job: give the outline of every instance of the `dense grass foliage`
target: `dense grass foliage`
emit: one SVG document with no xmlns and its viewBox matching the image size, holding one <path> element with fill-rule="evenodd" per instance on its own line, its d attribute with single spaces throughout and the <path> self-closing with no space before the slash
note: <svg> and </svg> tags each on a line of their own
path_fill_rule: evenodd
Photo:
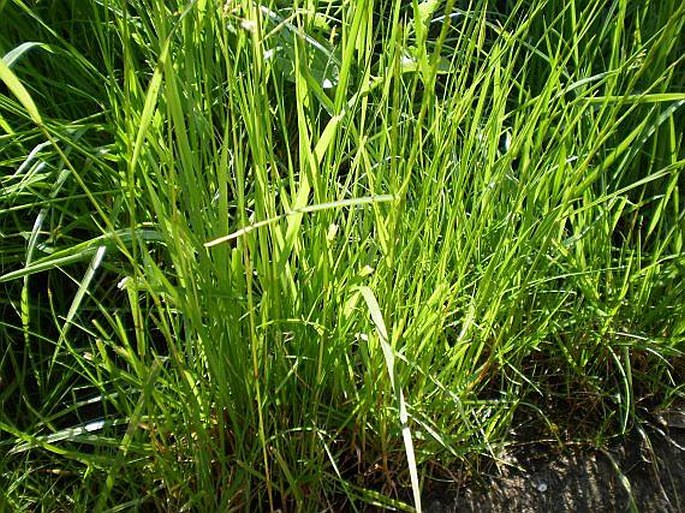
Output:
<svg viewBox="0 0 685 513">
<path fill-rule="evenodd" d="M 642 408 L 670 402 L 683 394 L 685 334 L 684 182 L 685 4 L 676 0 L 604 1 L 313 0 L 264 2 L 203 0 L 0 1 L 0 511 L 355 511 L 370 503 L 412 510 L 438 477 L 475 472 L 480 455 L 496 456 L 522 422 L 541 436 L 602 442 L 640 424 Z"/>
</svg>

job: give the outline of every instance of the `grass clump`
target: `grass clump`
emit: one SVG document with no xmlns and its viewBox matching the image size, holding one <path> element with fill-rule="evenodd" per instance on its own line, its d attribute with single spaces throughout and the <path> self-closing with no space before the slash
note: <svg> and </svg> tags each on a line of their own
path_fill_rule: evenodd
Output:
<svg viewBox="0 0 685 513">
<path fill-rule="evenodd" d="M 497 455 L 513 425 L 530 416 L 556 437 L 603 438 L 626 432 L 639 418 L 638 405 L 666 403 L 682 395 L 685 325 L 683 283 L 683 30 L 685 7 L 678 2 L 520 1 L 315 1 L 284 3 L 131 0 L 36 2 L 2 1 L 0 120 L 0 288 L 0 422 L 3 483 L 0 504 L 8 510 L 93 511 L 363 510 L 366 504 L 420 510 L 420 498 L 437 474 L 472 466 L 478 455 Z"/>
</svg>

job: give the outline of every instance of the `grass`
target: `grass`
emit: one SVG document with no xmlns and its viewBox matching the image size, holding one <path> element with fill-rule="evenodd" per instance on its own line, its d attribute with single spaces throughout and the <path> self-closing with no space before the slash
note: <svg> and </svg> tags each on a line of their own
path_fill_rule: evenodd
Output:
<svg viewBox="0 0 685 513">
<path fill-rule="evenodd" d="M 410 511 L 449 471 L 477 472 L 480 456 L 496 457 L 511 440 L 510 428 L 529 418 L 545 436 L 591 440 L 598 445 L 640 423 L 640 407 L 671 403 L 683 395 L 685 333 L 683 169 L 684 43 L 685 6 L 676 1 L 488 1 L 310 0 L 296 2 L 109 0 L 47 2 L 11 0 L 0 2 L 0 170 L 0 471 L 0 511 L 361 511 L 371 505 Z"/>
</svg>

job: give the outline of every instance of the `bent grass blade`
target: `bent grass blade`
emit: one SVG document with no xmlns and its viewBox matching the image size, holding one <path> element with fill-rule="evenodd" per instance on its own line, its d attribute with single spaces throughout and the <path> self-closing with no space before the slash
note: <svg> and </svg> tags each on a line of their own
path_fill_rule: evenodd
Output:
<svg viewBox="0 0 685 513">
<path fill-rule="evenodd" d="M 372 290 L 367 285 L 358 288 L 366 302 L 373 323 L 379 338 L 392 388 L 398 405 L 400 422 L 410 476 L 415 507 L 418 513 L 422 512 L 420 491 L 414 447 L 408 420 L 409 420 L 405 402 L 399 382 L 395 378 L 394 366 L 395 360 L 394 351 L 389 342 L 387 329 L 378 303 Z"/>
<path fill-rule="evenodd" d="M 289 211 L 285 213 L 244 227 L 228 235 L 215 239 L 204 244 L 205 248 L 210 248 L 219 244 L 233 240 L 258 228 L 273 224 L 281 220 L 290 216 L 306 213 L 311 213 L 324 210 L 345 207 L 364 205 L 383 202 L 388 202 L 394 200 L 394 195 L 380 195 L 378 196 L 372 196 L 341 200 L 313 205 Z"/>
</svg>

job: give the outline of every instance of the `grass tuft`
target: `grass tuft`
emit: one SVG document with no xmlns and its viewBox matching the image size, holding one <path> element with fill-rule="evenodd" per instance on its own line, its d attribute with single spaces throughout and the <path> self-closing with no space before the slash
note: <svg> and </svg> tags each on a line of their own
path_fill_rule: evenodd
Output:
<svg viewBox="0 0 685 513">
<path fill-rule="evenodd" d="M 123 0 L 38 2 L 0 1 L 0 314 L 0 510 L 95 511 L 362 511 L 370 506 L 420 512 L 422 499 L 447 475 L 477 473 L 481 456 L 497 457 L 511 441 L 511 427 L 528 426 L 542 436 L 602 443 L 635 427 L 642 406 L 663 405 L 683 397 L 685 335 L 683 141 L 685 4 L 672 0 L 629 2 L 519 0 L 514 2 L 373 0 L 284 2 Z"/>
</svg>

